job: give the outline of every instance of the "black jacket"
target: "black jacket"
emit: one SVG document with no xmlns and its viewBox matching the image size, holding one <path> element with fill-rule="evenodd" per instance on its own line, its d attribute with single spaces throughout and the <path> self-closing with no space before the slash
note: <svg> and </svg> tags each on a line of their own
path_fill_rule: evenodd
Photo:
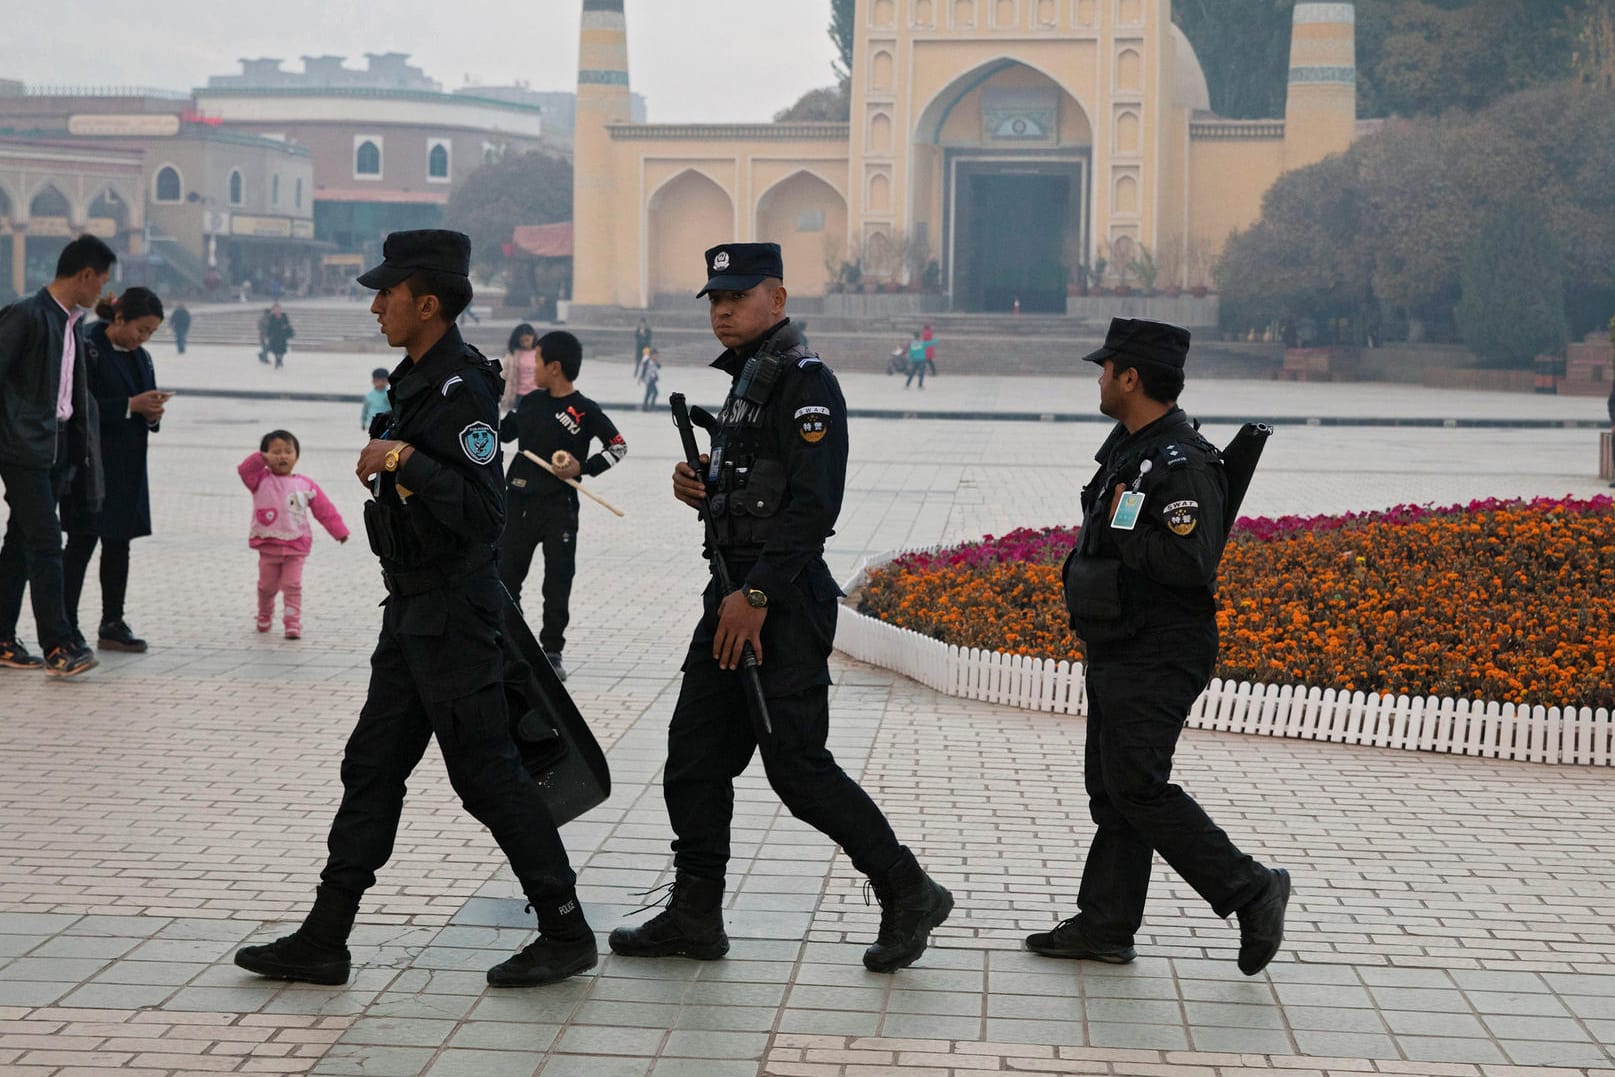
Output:
<svg viewBox="0 0 1615 1077">
<path fill-rule="evenodd" d="M 518 452 L 514 455 L 507 476 L 509 496 L 565 496 L 575 503 L 578 496 L 573 488 L 521 455 L 522 449 L 550 461 L 555 451 L 564 449 L 579 461 L 583 478 L 599 476 L 627 456 L 627 443 L 613 423 L 593 400 L 575 391 L 566 397 L 553 397 L 547 390 L 539 389 L 523 396 L 515 409 L 505 416 L 500 425 L 501 442 L 518 441 Z M 598 441 L 603 448 L 591 457 L 588 452 L 591 441 Z"/>
<path fill-rule="evenodd" d="M 849 449 L 846 404 L 834 372 L 807 348 L 798 328 L 787 319 L 745 349 L 726 351 L 711 365 L 736 379 L 721 413 L 714 454 L 721 463 L 718 476 L 708 476 L 719 544 L 727 550 L 737 577 L 736 584 L 765 591 L 772 599 L 784 595 L 806 568 L 828 577 L 821 560 L 826 539 L 832 535 L 843 499 Z M 779 379 L 760 406 L 740 396 L 742 375 L 750 358 L 761 354 L 779 359 Z"/>
<path fill-rule="evenodd" d="M 1118 423 L 1094 457 L 1100 466 L 1082 493 L 1084 518 L 1077 547 L 1066 563 L 1065 583 L 1075 631 L 1087 643 L 1111 643 L 1151 628 L 1206 621 L 1216 616 L 1215 580 L 1226 536 L 1224 520 L 1228 486 L 1219 451 L 1199 434 L 1181 409 L 1176 408 L 1132 435 Z M 1118 483 L 1145 495 L 1135 526 L 1125 530 L 1112 526 L 1111 506 Z"/>
<path fill-rule="evenodd" d="M 57 422 L 56 414 L 67 313 L 43 287 L 35 296 L 23 298 L 0 311 L 0 464 L 47 469 L 56 465 Z M 99 511 L 103 492 L 99 439 L 99 416 L 87 381 L 87 345 L 81 322 L 75 328 L 77 347 L 72 381 L 73 414 L 68 424 L 70 465 L 80 472 L 85 482 L 86 502 L 91 511 Z"/>
<path fill-rule="evenodd" d="M 145 347 L 123 352 L 114 348 L 106 334 L 107 322 L 96 322 L 87 332 L 89 387 L 98 407 L 102 467 L 105 485 L 105 499 L 99 516 L 83 512 L 81 483 L 76 483 L 73 494 L 61 504 L 63 529 L 69 532 L 91 532 L 111 541 L 126 541 L 152 534 L 147 459 L 149 434 L 158 432 L 161 426 L 129 411 L 130 398 L 157 388 L 154 365 Z"/>
<path fill-rule="evenodd" d="M 386 426 L 379 436 L 409 443 L 416 451 L 396 473 L 384 474 L 376 497 L 398 515 L 405 531 L 398 559 L 382 558 L 382 569 L 392 572 L 440 567 L 449 575 L 480 565 L 492 566 L 504 519 L 504 484 L 500 464 L 497 408 L 501 390 L 499 368 L 462 339 L 457 329 L 451 326 L 443 338 L 417 361 L 404 360 L 389 377 L 392 411 L 376 421 Z M 411 492 L 407 500 L 399 497 L 399 484 Z"/>
</svg>

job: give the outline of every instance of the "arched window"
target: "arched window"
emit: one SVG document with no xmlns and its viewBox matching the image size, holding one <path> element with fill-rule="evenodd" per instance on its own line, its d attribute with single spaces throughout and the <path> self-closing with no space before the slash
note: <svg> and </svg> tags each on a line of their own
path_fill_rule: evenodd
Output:
<svg viewBox="0 0 1615 1077">
<path fill-rule="evenodd" d="M 180 174 L 173 166 L 166 165 L 159 169 L 155 177 L 154 190 L 154 201 L 162 203 L 176 203 L 182 201 L 182 182 Z"/>
<path fill-rule="evenodd" d="M 228 184 L 228 197 L 231 205 L 241 205 L 244 200 L 244 189 L 242 173 L 238 170 L 233 170 L 230 174 Z"/>
<path fill-rule="evenodd" d="M 373 139 L 361 139 L 358 144 L 355 153 L 355 175 L 360 176 L 380 177 L 382 171 L 382 157 L 380 145 Z"/>
<path fill-rule="evenodd" d="M 279 206 L 280 201 L 280 175 L 274 174 L 271 179 L 271 204 Z"/>
<path fill-rule="evenodd" d="M 427 175 L 429 180 L 446 181 L 450 179 L 450 153 L 448 143 L 443 141 L 435 141 L 430 144 L 427 165 Z"/>
</svg>

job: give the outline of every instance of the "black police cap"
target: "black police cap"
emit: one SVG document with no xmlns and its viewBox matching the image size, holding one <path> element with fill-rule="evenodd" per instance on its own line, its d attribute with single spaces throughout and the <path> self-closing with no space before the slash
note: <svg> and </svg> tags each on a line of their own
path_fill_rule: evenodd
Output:
<svg viewBox="0 0 1615 1077">
<path fill-rule="evenodd" d="M 1172 324 L 1132 318 L 1113 318 L 1103 346 L 1083 357 L 1084 361 L 1101 364 L 1108 360 L 1124 357 L 1136 362 L 1150 363 L 1183 370 L 1192 334 L 1186 329 Z"/>
<path fill-rule="evenodd" d="M 743 292 L 770 278 L 783 279 L 784 274 L 781 248 L 777 243 L 731 243 L 712 247 L 705 252 L 705 262 L 710 279 L 696 297 L 701 297 L 712 291 L 726 291 Z"/>
<path fill-rule="evenodd" d="M 450 230 L 426 229 L 394 232 L 386 237 L 383 248 L 383 262 L 357 278 L 357 282 L 364 287 L 377 290 L 393 287 L 420 271 L 429 271 L 469 277 L 470 239 L 466 234 Z"/>
</svg>

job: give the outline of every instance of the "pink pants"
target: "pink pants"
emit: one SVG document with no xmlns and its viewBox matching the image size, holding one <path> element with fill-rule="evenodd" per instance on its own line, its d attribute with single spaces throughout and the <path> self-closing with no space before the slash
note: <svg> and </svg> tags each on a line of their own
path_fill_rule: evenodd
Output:
<svg viewBox="0 0 1615 1077">
<path fill-rule="evenodd" d="M 301 633 L 301 605 L 303 569 L 306 555 L 261 549 L 258 594 L 257 629 L 267 632 L 273 621 L 275 598 L 278 591 L 284 595 L 284 626 L 286 633 Z"/>
</svg>

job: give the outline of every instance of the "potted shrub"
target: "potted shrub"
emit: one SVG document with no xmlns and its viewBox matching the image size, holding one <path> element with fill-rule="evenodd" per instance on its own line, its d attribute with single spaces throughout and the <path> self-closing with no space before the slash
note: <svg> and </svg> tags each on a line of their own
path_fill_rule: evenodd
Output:
<svg viewBox="0 0 1615 1077">
<path fill-rule="evenodd" d="M 1191 296 L 1198 298 L 1204 298 L 1208 293 L 1208 287 L 1202 284 L 1196 284 L 1189 289 Z"/>
</svg>

